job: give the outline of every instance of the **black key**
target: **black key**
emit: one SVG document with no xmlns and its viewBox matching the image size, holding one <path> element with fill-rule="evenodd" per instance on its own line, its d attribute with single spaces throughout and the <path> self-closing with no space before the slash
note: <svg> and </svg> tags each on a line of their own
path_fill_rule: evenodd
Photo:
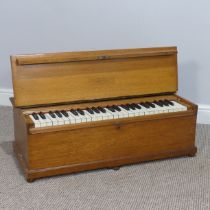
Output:
<svg viewBox="0 0 210 210">
<path fill-rule="evenodd" d="M 46 119 L 45 115 L 41 112 L 40 111 L 39 115 L 42 119 Z"/>
<path fill-rule="evenodd" d="M 158 106 L 163 107 L 165 105 L 160 102 L 155 100 L 153 103 L 157 104 Z"/>
<path fill-rule="evenodd" d="M 146 108 L 150 108 L 151 107 L 147 104 L 142 102 L 143 103 L 140 103 L 142 106 Z"/>
<path fill-rule="evenodd" d="M 142 109 L 141 108 L 138 104 L 132 103 L 133 106 L 138 109 Z"/>
<path fill-rule="evenodd" d="M 156 108 L 156 106 L 153 102 L 149 102 L 152 104 L 153 108 Z"/>
<path fill-rule="evenodd" d="M 69 116 L 67 112 L 64 110 L 62 110 L 61 113 L 66 117 L 68 117 Z"/>
<path fill-rule="evenodd" d="M 39 118 L 37 114 L 36 113 L 32 113 L 32 115 L 35 120 L 39 120 Z"/>
<path fill-rule="evenodd" d="M 159 101 L 159 102 L 162 106 L 163 107 L 166 105 L 161 101 Z"/>
<path fill-rule="evenodd" d="M 171 105 L 167 102 L 169 101 L 164 100 L 162 101 L 169 106 Z"/>
<path fill-rule="evenodd" d="M 101 112 L 95 107 L 90 108 L 96 113 L 99 114 Z"/>
<path fill-rule="evenodd" d="M 114 105 L 112 107 L 117 111 L 121 111 L 121 110 L 118 106 Z"/>
<path fill-rule="evenodd" d="M 94 114 L 94 111 L 92 109 L 88 108 L 85 109 L 91 114 Z"/>
<path fill-rule="evenodd" d="M 170 105 L 166 102 L 162 100 L 159 100 L 159 102 L 161 102 L 164 106 L 168 106 Z"/>
<path fill-rule="evenodd" d="M 127 106 L 125 105 L 121 105 L 119 106 L 128 111 L 131 109 Z"/>
<path fill-rule="evenodd" d="M 55 111 L 55 114 L 60 118 L 62 118 L 62 114 L 58 111 Z"/>
<path fill-rule="evenodd" d="M 56 115 L 51 111 L 50 110 L 49 114 L 52 118 L 56 118 Z"/>
<path fill-rule="evenodd" d="M 102 113 L 106 113 L 106 110 L 104 108 L 100 107 L 98 107 L 98 110 L 102 112 Z"/>
<path fill-rule="evenodd" d="M 78 114 L 76 110 L 72 109 L 69 111 L 76 116 L 78 116 Z"/>
<path fill-rule="evenodd" d="M 141 109 L 141 106 L 137 104 L 135 104 L 136 108 Z"/>
<path fill-rule="evenodd" d="M 155 108 L 155 105 L 149 102 L 145 102 L 152 108 Z"/>
<path fill-rule="evenodd" d="M 85 115 L 83 110 L 79 109 L 77 109 L 77 112 L 82 115 Z"/>
<path fill-rule="evenodd" d="M 136 107 L 132 104 L 125 104 L 128 106 L 133 110 L 136 110 Z"/>
<path fill-rule="evenodd" d="M 105 107 L 111 111 L 111 112 L 115 112 L 115 109 L 113 107 L 109 106 Z"/>
<path fill-rule="evenodd" d="M 164 101 L 168 103 L 169 105 L 174 106 L 174 103 L 166 99 Z"/>
</svg>

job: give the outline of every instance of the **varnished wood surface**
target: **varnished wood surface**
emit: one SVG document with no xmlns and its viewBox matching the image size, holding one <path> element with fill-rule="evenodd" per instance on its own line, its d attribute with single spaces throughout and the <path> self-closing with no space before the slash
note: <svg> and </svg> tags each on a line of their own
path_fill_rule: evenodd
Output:
<svg viewBox="0 0 210 210">
<path fill-rule="evenodd" d="M 192 156 L 196 153 L 195 140 L 195 133 L 197 106 L 175 95 L 168 97 L 178 98 L 190 108 L 187 112 L 173 113 L 158 116 L 152 115 L 145 118 L 131 119 L 115 121 L 115 123 L 111 122 L 95 123 L 93 127 L 79 125 L 77 129 L 69 129 L 46 130 L 42 132 L 34 130 L 34 133 L 28 128 L 27 133 L 27 137 L 19 141 L 17 137 L 14 145 L 17 156 L 23 168 L 27 180 L 31 181 L 37 178 L 41 177 L 66 173 L 71 173 L 100 168 L 110 168 L 132 163 L 142 162 L 140 161 L 150 160 L 187 155 Z M 21 136 L 25 133 L 21 127 L 26 127 L 30 126 L 26 119 L 19 123 L 19 127 L 22 132 Z M 20 146 L 27 148 L 27 151 L 20 149 Z"/>
<path fill-rule="evenodd" d="M 142 55 L 145 50 L 145 54 L 150 54 L 150 56 L 133 56 L 137 54 L 136 49 L 132 54 L 132 50 L 129 51 L 129 57 L 127 51 L 121 51 L 121 55 L 114 59 L 103 59 L 103 54 L 101 59 L 79 61 L 70 62 L 54 63 L 56 57 L 60 62 L 60 56 L 63 57 L 59 53 L 52 56 L 53 63 L 47 62 L 51 59 L 47 54 L 46 63 L 38 64 L 34 61 L 35 64 L 27 65 L 17 65 L 18 56 L 13 56 L 11 59 L 12 63 L 13 85 L 15 100 L 15 106 L 23 106 L 70 102 L 74 101 L 89 100 L 127 96 L 133 96 L 137 95 L 165 93 L 169 92 L 173 93 L 177 91 L 177 57 L 175 48 L 170 49 L 166 47 L 164 55 L 164 48 L 158 49 L 160 48 L 154 49 L 140 49 Z M 87 54 L 81 53 L 81 58 Z M 37 55 L 37 60 L 41 59 L 39 55 Z M 36 55 L 31 56 L 36 60 Z M 98 51 L 97 55 L 101 53 Z"/>
<path fill-rule="evenodd" d="M 72 173 L 100 168 L 114 168 L 131 163 L 180 156 L 192 156 L 196 154 L 195 133 L 197 110 L 198 106 L 175 94 L 177 90 L 177 47 L 168 48 L 157 48 L 122 50 L 86 52 L 21 55 L 11 57 L 14 94 L 15 98 L 13 99 L 15 135 L 14 150 L 23 169 L 26 179 L 30 182 L 37 178 L 68 173 Z M 34 112 L 46 112 L 58 110 L 67 110 L 71 109 L 112 105 L 159 100 L 162 99 L 174 100 L 186 106 L 188 111 L 171 113 L 103 121 L 41 128 L 34 128 L 31 120 L 28 115 Z"/>
<path fill-rule="evenodd" d="M 16 64 L 19 65 L 31 65 L 35 64 L 52 63 L 57 63 L 70 62 L 79 61 L 98 60 L 111 59 L 128 58 L 132 57 L 133 58 L 137 57 L 154 56 L 162 56 L 169 55 L 177 53 L 177 48 L 175 47 L 160 47 L 156 48 L 144 48 L 130 49 L 108 50 L 93 51 L 77 52 L 52 53 L 46 53 L 22 55 L 18 55 L 14 57 L 16 57 Z"/>
<path fill-rule="evenodd" d="M 30 156 L 29 161 L 29 167 L 30 169 L 54 167 L 62 165 L 86 163 L 93 161 L 99 161 L 127 157 L 131 156 L 135 157 L 144 154 L 156 154 L 160 152 L 191 148 L 194 142 L 194 126 L 191 125 L 194 123 L 194 116 L 185 116 L 178 118 L 169 118 L 150 121 L 144 121 L 118 125 L 112 125 L 112 124 L 102 127 L 97 127 L 78 129 L 70 131 L 60 131 L 55 133 L 53 132 L 38 134 L 29 136 L 29 145 L 28 147 Z"/>
<path fill-rule="evenodd" d="M 129 119 L 123 121 L 106 122 L 102 125 L 96 123 L 91 127 L 78 125 L 78 129 L 60 129 L 40 132 L 40 131 L 31 132 L 27 120 L 23 118 L 23 121 L 16 121 L 22 134 L 16 136 L 15 146 L 17 155 L 25 172 L 26 180 L 31 181 L 40 177 L 66 173 L 72 173 L 87 170 L 101 168 L 110 168 L 122 165 L 149 160 L 180 156 L 186 155 L 190 156 L 194 155 L 196 151 L 195 142 L 195 131 L 197 106 L 177 96 L 168 96 L 174 98 L 178 98 L 190 108 L 187 112 L 166 114 L 168 116 L 160 115 L 158 116 L 152 115 L 145 118 Z M 28 127 L 27 134 L 25 134 L 25 127 Z M 19 115 L 23 117 L 23 113 L 19 111 Z M 19 136 L 23 137 L 20 142 Z M 20 148 L 28 148 L 26 150 Z"/>
<path fill-rule="evenodd" d="M 14 125 L 14 131 L 15 141 L 16 147 L 19 152 L 19 155 L 21 155 L 23 160 L 25 161 L 25 162 L 27 166 L 28 160 L 28 131 L 29 123 L 26 123 L 26 121 L 21 109 L 13 107 Z"/>
<path fill-rule="evenodd" d="M 55 167 L 40 169 L 34 169 L 36 170 L 31 169 L 27 170 L 26 174 L 26 178 L 28 182 L 32 182 L 36 179 L 43 177 L 47 177 L 52 176 L 70 173 L 75 173 L 89 170 L 100 169 L 100 168 L 115 169 L 115 168 L 120 169 L 120 166 L 131 164 L 138 163 L 145 161 L 155 160 L 162 159 L 178 157 L 185 156 L 191 157 L 195 156 L 197 150 L 196 146 L 191 148 L 186 149 L 188 150 L 169 151 L 169 150 L 162 152 L 164 153 L 159 153 L 154 156 L 154 155 L 147 154 L 144 156 L 133 157 L 133 156 L 119 159 L 121 158 L 111 160 L 107 160 L 91 162 L 83 164 L 64 165 L 64 166 Z"/>
</svg>

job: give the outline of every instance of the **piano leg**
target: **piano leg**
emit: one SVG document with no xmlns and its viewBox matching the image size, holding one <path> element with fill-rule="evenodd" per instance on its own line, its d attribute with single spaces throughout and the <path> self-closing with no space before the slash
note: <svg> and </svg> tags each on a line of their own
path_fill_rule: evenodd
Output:
<svg viewBox="0 0 210 210">
<path fill-rule="evenodd" d="M 194 157 L 195 156 L 197 151 L 197 147 L 194 147 L 188 154 L 189 157 Z"/>
</svg>

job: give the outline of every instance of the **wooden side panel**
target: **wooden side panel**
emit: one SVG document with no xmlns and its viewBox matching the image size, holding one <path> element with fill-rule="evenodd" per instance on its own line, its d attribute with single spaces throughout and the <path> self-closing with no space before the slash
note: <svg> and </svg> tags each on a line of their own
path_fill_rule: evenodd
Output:
<svg viewBox="0 0 210 210">
<path fill-rule="evenodd" d="M 27 125 L 25 119 L 22 113 L 21 109 L 13 107 L 14 125 L 14 132 L 15 140 L 13 146 L 14 146 L 14 150 L 19 160 L 20 158 L 22 163 L 24 166 L 22 167 L 26 167 L 28 162 L 28 142 Z"/>
<path fill-rule="evenodd" d="M 133 161 L 136 162 L 143 160 L 147 160 L 148 155 L 152 159 L 164 158 L 162 154 L 170 152 L 175 156 L 181 152 L 179 151 L 185 151 L 186 156 L 195 150 L 195 116 L 189 115 L 191 116 L 173 117 L 164 119 L 134 122 L 121 125 L 119 124 L 110 124 L 105 126 L 94 128 L 71 130 L 73 131 L 64 131 L 38 134 L 30 135 L 29 140 L 29 169 L 35 170 L 38 169 L 45 169 L 55 167 L 61 167 L 66 165 L 79 167 L 79 170 L 87 170 L 86 166 L 89 165 L 87 169 L 91 169 L 91 162 L 94 166 L 95 163 L 100 162 L 100 167 L 110 167 L 112 166 L 111 162 L 118 160 L 125 160 L 120 164 L 124 165 Z M 171 156 L 166 154 L 165 158 Z"/>
<path fill-rule="evenodd" d="M 106 98 L 112 98 L 124 96 L 130 96 L 150 94 L 155 94 L 169 92 L 176 92 L 177 88 L 177 58 L 175 48 L 171 48 L 175 51 L 168 53 L 168 47 L 164 55 L 162 48 L 160 53 L 155 54 L 152 50 L 150 55 L 148 49 L 146 56 L 141 54 L 130 53 L 128 57 L 123 56 L 123 53 L 112 58 L 106 59 L 101 58 L 97 59 L 83 60 L 84 59 L 69 61 L 71 62 L 60 62 L 59 54 L 57 54 L 58 58 L 58 62 L 56 64 L 56 55 L 53 56 L 51 64 L 50 61 L 50 57 L 40 60 L 47 63 L 37 63 L 38 61 L 34 55 L 34 64 L 25 59 L 19 61 L 21 65 L 18 64 L 18 56 L 12 57 L 13 83 L 16 106 L 23 106 L 59 103 L 86 100 L 90 100 Z M 31 64 L 26 65 L 27 61 Z"/>
</svg>

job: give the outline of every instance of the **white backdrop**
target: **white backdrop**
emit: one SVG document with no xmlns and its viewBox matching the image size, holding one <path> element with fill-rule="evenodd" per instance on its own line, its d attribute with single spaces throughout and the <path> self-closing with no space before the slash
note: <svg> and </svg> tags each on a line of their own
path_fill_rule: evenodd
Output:
<svg viewBox="0 0 210 210">
<path fill-rule="evenodd" d="M 174 1 L 160 0 L 102 0 L 89 0 L 85 1 L 79 0 L 50 0 L 35 0 L 37 1 L 23 0 L 16 1 L 10 0 L 5 1 L 0 0 L 0 25 L 1 29 L 0 38 L 0 90 L 12 89 L 11 80 L 9 55 L 14 54 L 67 51 L 95 50 L 106 49 L 169 46 L 173 45 L 178 46 L 179 54 L 179 94 L 201 105 L 206 107 L 210 106 L 210 43 L 210 14 L 209 10 L 210 4 L 208 0 L 199 1 L 193 0 L 178 0 Z"/>
</svg>

